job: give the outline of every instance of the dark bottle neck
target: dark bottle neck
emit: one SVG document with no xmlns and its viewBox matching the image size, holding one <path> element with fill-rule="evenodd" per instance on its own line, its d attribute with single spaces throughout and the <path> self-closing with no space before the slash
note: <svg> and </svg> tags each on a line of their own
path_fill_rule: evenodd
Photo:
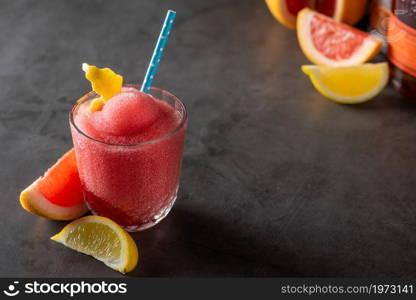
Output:
<svg viewBox="0 0 416 300">
<path fill-rule="evenodd" d="M 416 1 L 412 0 L 393 0 L 392 3 L 392 12 L 403 22 L 411 27 L 416 28 Z"/>
</svg>

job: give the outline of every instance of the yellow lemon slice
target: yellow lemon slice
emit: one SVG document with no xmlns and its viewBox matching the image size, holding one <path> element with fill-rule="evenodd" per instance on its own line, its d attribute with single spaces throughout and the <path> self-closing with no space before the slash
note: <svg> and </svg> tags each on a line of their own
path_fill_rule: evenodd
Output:
<svg viewBox="0 0 416 300">
<path fill-rule="evenodd" d="M 302 71 L 309 76 L 315 88 L 324 96 L 336 102 L 344 104 L 353 104 L 365 102 L 372 99 L 384 89 L 388 81 L 389 75 L 389 71 L 388 64 L 384 62 L 382 63 L 369 63 L 355 66 L 341 67 L 333 67 L 310 65 L 306 65 L 302 66 Z"/>
<path fill-rule="evenodd" d="M 90 255 L 99 260 L 111 268 L 124 274 L 134 269 L 137 265 L 139 256 L 136 244 L 130 235 L 120 226 L 108 218 L 97 216 L 86 216 L 72 222 L 67 225 L 57 234 L 51 237 L 51 239 L 79 252 Z"/>
</svg>

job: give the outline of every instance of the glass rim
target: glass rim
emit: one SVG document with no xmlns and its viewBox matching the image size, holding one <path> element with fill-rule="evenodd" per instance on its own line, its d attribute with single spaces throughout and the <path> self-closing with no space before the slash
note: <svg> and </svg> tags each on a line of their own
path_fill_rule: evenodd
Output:
<svg viewBox="0 0 416 300">
<path fill-rule="evenodd" d="M 70 123 L 77 131 L 79 133 L 87 138 L 96 142 L 110 146 L 132 147 L 143 146 L 147 145 L 154 144 L 167 139 L 179 132 L 185 125 L 187 120 L 187 112 L 185 104 L 176 96 L 168 91 L 155 87 L 150 87 L 150 90 L 156 91 L 167 95 L 175 100 L 182 107 L 183 113 L 181 120 L 177 126 L 172 130 L 165 134 L 161 136 L 147 141 L 136 143 L 127 144 L 119 143 L 112 143 L 97 139 L 90 136 L 86 133 L 81 130 L 75 123 L 74 118 L 74 112 L 80 105 L 89 100 L 90 95 L 97 94 L 93 91 L 89 92 L 78 99 L 71 109 L 69 113 L 69 119 Z M 123 87 L 131 87 L 138 88 L 142 85 L 136 84 L 123 84 Z"/>
</svg>

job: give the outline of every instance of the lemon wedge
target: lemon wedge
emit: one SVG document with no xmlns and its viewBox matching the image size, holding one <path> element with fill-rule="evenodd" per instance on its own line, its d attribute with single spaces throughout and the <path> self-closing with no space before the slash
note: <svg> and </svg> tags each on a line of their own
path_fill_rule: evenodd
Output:
<svg viewBox="0 0 416 300">
<path fill-rule="evenodd" d="M 90 255 L 99 260 L 111 268 L 124 274 L 134 269 L 137 265 L 139 256 L 136 244 L 130 235 L 120 226 L 108 218 L 97 216 L 86 216 L 72 222 L 67 225 L 57 234 L 51 237 L 51 239 L 79 252 Z"/>
<path fill-rule="evenodd" d="M 306 65 L 302 66 L 302 71 L 309 76 L 315 88 L 324 96 L 333 101 L 344 104 L 353 104 L 362 103 L 372 99 L 384 89 L 388 81 L 389 73 L 388 63 L 385 62 L 381 63 L 370 63 L 354 66 L 332 67 L 326 66 Z"/>
</svg>

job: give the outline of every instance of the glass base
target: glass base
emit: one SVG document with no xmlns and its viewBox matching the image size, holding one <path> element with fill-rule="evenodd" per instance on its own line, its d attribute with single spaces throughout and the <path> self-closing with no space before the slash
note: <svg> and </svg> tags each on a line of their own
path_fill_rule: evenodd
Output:
<svg viewBox="0 0 416 300">
<path fill-rule="evenodd" d="M 121 225 L 126 231 L 133 232 L 142 231 L 152 227 L 157 224 L 166 217 L 172 208 L 177 198 L 177 197 L 178 187 L 174 193 L 167 202 L 169 203 L 168 205 L 164 207 L 161 211 L 152 217 L 151 218 L 148 222 L 135 225 L 131 226 L 125 226 Z M 93 215 L 97 215 L 99 216 L 102 215 L 94 211 L 88 203 L 89 202 L 85 201 L 90 211 Z"/>
<path fill-rule="evenodd" d="M 169 204 L 156 215 L 152 217 L 152 218 L 149 222 L 133 226 L 128 226 L 124 227 L 125 230 L 131 232 L 143 231 L 154 226 L 164 219 L 168 214 L 172 208 L 175 202 L 177 197 L 177 193 L 175 193 L 173 197 L 169 200 Z"/>
</svg>

